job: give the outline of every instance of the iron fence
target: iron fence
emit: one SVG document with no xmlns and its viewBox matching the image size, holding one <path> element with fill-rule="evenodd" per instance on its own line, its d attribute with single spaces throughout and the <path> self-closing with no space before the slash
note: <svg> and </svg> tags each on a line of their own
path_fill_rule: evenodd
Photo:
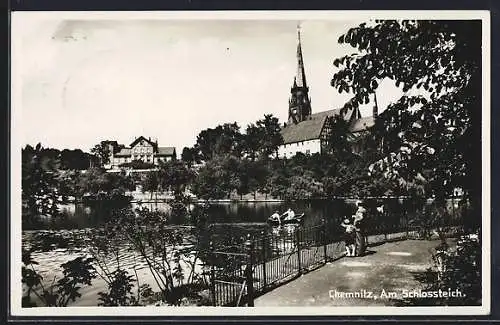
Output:
<svg viewBox="0 0 500 325">
<path fill-rule="evenodd" d="M 345 255 L 345 244 L 343 238 L 343 229 L 338 223 L 322 219 L 320 224 L 312 227 L 284 227 L 280 233 L 272 233 L 261 231 L 236 240 L 228 233 L 224 234 L 232 240 L 226 241 L 227 245 L 222 245 L 219 238 L 216 246 L 212 241 L 210 256 L 212 305 L 217 306 L 239 306 L 243 305 L 252 306 L 255 297 L 285 282 L 340 258 Z M 389 241 L 412 238 L 425 238 L 432 230 L 437 228 L 444 232 L 454 234 L 461 231 L 462 219 L 456 215 L 451 215 L 429 223 L 411 223 L 416 218 L 411 214 L 416 210 L 408 209 L 392 210 L 390 218 L 382 213 L 376 218 L 368 218 L 362 227 L 362 234 L 368 247 Z M 216 251 L 213 246 L 218 247 Z"/>
</svg>

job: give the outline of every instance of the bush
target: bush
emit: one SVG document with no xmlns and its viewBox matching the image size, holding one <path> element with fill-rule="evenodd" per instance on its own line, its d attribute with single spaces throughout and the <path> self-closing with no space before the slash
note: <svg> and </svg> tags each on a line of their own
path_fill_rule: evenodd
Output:
<svg viewBox="0 0 500 325">
<path fill-rule="evenodd" d="M 444 291 L 452 290 L 453 291 L 457 290 L 461 293 L 459 297 L 419 298 L 415 298 L 403 300 L 402 305 L 420 305 L 443 306 L 469 306 L 481 304 L 481 245 L 477 235 L 461 236 L 457 242 L 457 246 L 455 250 L 449 247 L 447 243 L 443 241 L 436 249 L 436 251 L 433 255 L 434 267 L 429 269 L 425 272 L 416 276 L 417 279 L 425 285 L 422 291 L 436 291 L 440 289 Z"/>
<path fill-rule="evenodd" d="M 22 307 L 35 307 L 39 304 L 48 307 L 63 307 L 74 301 L 81 296 L 80 291 L 82 285 L 91 285 L 92 280 L 96 277 L 95 271 L 92 265 L 92 259 L 88 258 L 78 257 L 61 265 L 63 277 L 58 280 L 55 276 L 51 284 L 44 283 L 43 278 L 34 267 L 39 263 L 31 259 L 31 252 L 27 250 L 23 250 L 22 263 L 23 261 L 22 272 L 22 282 L 25 286 L 26 290 L 22 298 Z M 34 301 L 32 294 L 37 298 L 37 302 Z"/>
</svg>

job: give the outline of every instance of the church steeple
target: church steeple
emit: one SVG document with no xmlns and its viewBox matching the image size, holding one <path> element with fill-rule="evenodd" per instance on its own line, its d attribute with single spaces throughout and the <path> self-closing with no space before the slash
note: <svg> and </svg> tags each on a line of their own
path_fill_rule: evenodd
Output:
<svg viewBox="0 0 500 325">
<path fill-rule="evenodd" d="M 298 39 L 297 52 L 297 69 L 296 82 L 298 87 L 303 87 L 307 88 L 306 78 L 305 73 L 303 58 L 302 52 L 301 41 L 300 30 L 300 26 L 301 25 L 297 26 Z"/>
<path fill-rule="evenodd" d="M 289 101 L 289 114 L 288 123 L 298 123 L 309 118 L 311 114 L 311 108 L 310 99 L 308 93 L 309 89 L 307 85 L 301 43 L 300 26 L 299 24 L 297 27 L 298 40 L 297 49 L 297 70 L 291 90 L 291 97 Z"/>
</svg>

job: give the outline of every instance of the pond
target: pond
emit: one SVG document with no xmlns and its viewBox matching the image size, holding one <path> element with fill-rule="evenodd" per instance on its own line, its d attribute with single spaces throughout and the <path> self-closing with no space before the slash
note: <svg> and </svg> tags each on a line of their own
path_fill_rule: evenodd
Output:
<svg viewBox="0 0 500 325">
<path fill-rule="evenodd" d="M 333 233 L 342 232 L 340 225 L 342 218 L 353 213 L 355 208 L 353 200 L 311 200 L 312 201 L 284 202 L 224 203 L 210 204 L 207 209 L 207 223 L 218 226 L 212 228 L 210 236 L 243 236 L 247 233 L 273 230 L 266 222 L 267 218 L 276 211 L 282 213 L 291 207 L 298 214 L 305 213 L 305 218 L 301 227 L 312 227 L 320 224 L 324 218 Z M 83 204 L 62 206 L 63 217 L 56 220 L 42 222 L 37 229 L 24 229 L 23 234 L 23 246 L 37 246 L 32 256 L 39 263 L 37 267 L 44 278 L 50 279 L 60 271 L 60 265 L 70 259 L 83 254 L 87 254 L 86 247 L 73 240 L 75 234 L 84 234 L 87 230 L 100 228 L 108 215 L 116 207 L 111 203 L 102 202 L 93 205 Z M 393 226 L 402 224 L 419 211 L 410 204 L 396 199 L 380 201 L 376 200 L 366 202 L 368 209 L 367 218 L 369 222 L 366 229 L 370 231 L 383 224 Z M 136 268 L 143 280 L 153 285 L 144 262 L 137 258 L 137 254 L 129 250 L 123 249 L 121 253 L 122 265 L 128 269 Z M 97 279 L 94 286 L 84 289 L 82 300 L 77 300 L 76 305 L 97 305 L 97 292 L 105 290 L 105 283 Z M 133 202 L 130 208 L 145 207 L 152 211 L 157 210 L 169 213 L 169 206 L 163 202 L 138 204 Z M 183 226 L 191 224 L 191 220 L 187 217 L 176 220 L 170 218 L 170 223 L 174 226 Z M 189 209 L 192 215 L 196 215 L 202 210 L 202 205 L 192 204 Z M 375 217 L 376 206 L 384 205 L 385 211 L 382 217 Z"/>
<path fill-rule="evenodd" d="M 322 218 L 331 220 L 335 220 L 352 212 L 352 201 L 338 200 L 317 200 L 315 201 L 279 202 L 249 202 L 241 203 L 237 202 L 225 203 L 213 203 L 208 206 L 209 223 L 262 223 L 266 222 L 267 218 L 276 211 L 283 213 L 289 208 L 293 209 L 297 214 L 305 213 L 304 226 L 312 226 L 318 224 Z M 79 203 L 60 206 L 62 216 L 53 220 L 46 220 L 28 230 L 55 229 L 80 229 L 97 227 L 105 221 L 111 210 L 118 207 L 115 204 L 108 202 L 100 202 L 92 204 Z M 157 210 L 169 213 L 170 209 L 168 204 L 162 201 L 154 203 L 131 203 L 131 208 L 145 207 L 153 211 Z M 190 219 L 188 217 L 179 219 L 171 219 L 170 223 L 182 225 L 190 223 Z M 191 213 L 195 214 L 200 211 L 201 204 L 190 204 L 189 209 Z"/>
</svg>

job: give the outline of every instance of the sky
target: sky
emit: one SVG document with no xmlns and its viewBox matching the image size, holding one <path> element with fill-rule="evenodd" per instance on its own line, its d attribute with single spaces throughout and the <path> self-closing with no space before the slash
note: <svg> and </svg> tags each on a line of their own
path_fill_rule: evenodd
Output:
<svg viewBox="0 0 500 325">
<path fill-rule="evenodd" d="M 174 146 L 179 154 L 184 146 L 193 146 L 199 132 L 226 122 L 237 122 L 243 132 L 247 125 L 271 113 L 283 123 L 287 119 L 290 90 L 296 70 L 297 24 L 301 26 L 302 47 L 306 76 L 310 92 L 313 113 L 342 107 L 351 95 L 340 94 L 329 84 L 335 71 L 333 60 L 344 55 L 354 53 L 355 49 L 337 43 L 338 38 L 351 27 L 357 26 L 366 20 L 257 20 L 214 19 L 210 20 L 134 19 L 66 19 L 62 17 L 35 19 L 31 16 L 21 16 L 14 19 L 13 34 L 19 45 L 13 58 L 12 73 L 19 80 L 18 93 L 21 99 L 11 108 L 20 114 L 22 145 L 41 142 L 44 147 L 79 149 L 87 151 L 102 140 L 114 140 L 127 145 L 141 135 L 158 141 L 160 146 Z M 402 94 L 390 81 L 382 83 L 377 93 L 380 111 Z M 360 110 L 363 116 L 371 115 L 372 108 L 370 104 Z"/>
</svg>

